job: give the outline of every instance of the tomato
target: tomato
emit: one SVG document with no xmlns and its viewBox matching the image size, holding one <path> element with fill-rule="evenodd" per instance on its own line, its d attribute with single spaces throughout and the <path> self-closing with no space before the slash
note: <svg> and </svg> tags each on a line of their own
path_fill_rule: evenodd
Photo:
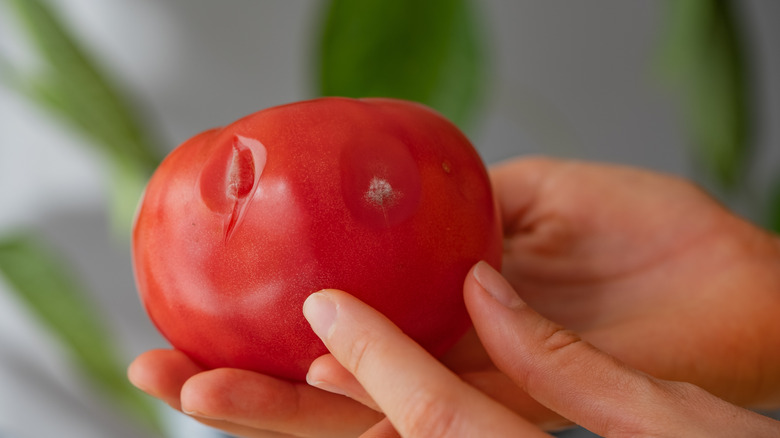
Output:
<svg viewBox="0 0 780 438">
<path fill-rule="evenodd" d="M 500 266 L 501 230 L 484 164 L 468 140 L 455 126 L 435 112 L 419 104 L 389 99 L 322 98 L 264 109 L 222 128 L 205 131 L 176 148 L 161 164 L 149 182 L 137 214 L 133 234 L 133 262 L 140 297 L 152 321 L 173 346 L 208 368 L 235 367 L 302 381 L 312 360 L 327 352 L 302 315 L 302 304 L 309 294 L 324 288 L 342 288 L 380 311 L 434 355 L 443 354 L 471 325 L 462 299 L 462 285 L 469 268 L 480 259 Z"/>
</svg>

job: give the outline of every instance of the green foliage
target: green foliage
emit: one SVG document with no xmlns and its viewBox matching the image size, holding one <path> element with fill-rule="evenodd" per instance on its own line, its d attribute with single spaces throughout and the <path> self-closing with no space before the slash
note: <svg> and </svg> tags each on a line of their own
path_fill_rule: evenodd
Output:
<svg viewBox="0 0 780 438">
<path fill-rule="evenodd" d="M 83 292 L 83 288 L 58 256 L 31 234 L 22 233 L 0 237 L 0 273 L 14 290 L 17 296 L 50 331 L 57 336 L 72 354 L 74 361 L 82 372 L 122 407 L 155 430 L 161 431 L 161 424 L 157 412 L 149 399 L 130 385 L 125 375 L 125 368 L 106 327 L 88 298 Z"/>
<path fill-rule="evenodd" d="M 159 150 L 151 139 L 147 129 L 137 116 L 130 101 L 88 55 L 45 2 L 41 0 L 7 0 L 8 10 L 13 11 L 39 57 L 41 69 L 37 71 L 21 71 L 5 57 L 0 57 L 0 80 L 13 88 L 84 136 L 113 166 L 113 184 L 112 209 L 114 224 L 121 236 L 127 236 L 137 201 L 148 177 L 162 158 Z M 128 412 L 157 432 L 161 432 L 161 421 L 152 401 L 128 383 L 125 373 L 125 366 L 103 321 L 67 265 L 59 256 L 29 233 L 0 236 L 0 271 L 15 294 L 62 343 L 71 354 L 80 371 L 122 409 Z"/>
<path fill-rule="evenodd" d="M 132 212 L 146 180 L 161 159 L 161 150 L 152 140 L 147 128 L 139 119 L 130 101 L 119 89 L 106 73 L 99 68 L 55 14 L 44 0 L 6 0 L 11 7 L 35 48 L 43 66 L 39 72 L 17 72 L 7 60 L 2 67 L 4 80 L 32 100 L 80 132 L 109 159 L 115 169 L 114 174 L 121 176 L 114 181 L 114 221 L 118 229 L 128 232 L 132 216 Z"/>
<path fill-rule="evenodd" d="M 394 97 L 420 102 L 437 109 L 456 124 L 467 128 L 484 94 L 486 77 L 485 48 L 479 21 L 475 18 L 475 5 L 468 0 L 332 0 L 327 3 L 318 52 L 319 91 L 320 95 L 355 97 Z"/>
<path fill-rule="evenodd" d="M 748 164 L 752 150 L 750 137 L 752 126 L 748 82 L 743 37 L 731 0 L 669 0 L 667 4 L 668 12 L 668 26 L 663 57 L 663 66 L 669 80 L 683 97 L 686 116 L 686 125 L 696 146 L 696 156 L 707 172 L 724 187 L 733 188 L 739 184 Z"/>
</svg>

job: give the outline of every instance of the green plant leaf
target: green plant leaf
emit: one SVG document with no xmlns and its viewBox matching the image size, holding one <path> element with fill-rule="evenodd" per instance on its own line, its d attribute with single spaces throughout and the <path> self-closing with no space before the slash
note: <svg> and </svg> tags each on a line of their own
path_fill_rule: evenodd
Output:
<svg viewBox="0 0 780 438">
<path fill-rule="evenodd" d="M 355 97 L 393 97 L 420 102 L 435 108 L 461 127 L 467 128 L 484 94 L 486 77 L 485 49 L 482 30 L 475 14 L 475 5 L 469 0 L 331 0 L 326 7 L 318 54 L 319 90 L 320 95 Z"/>
<path fill-rule="evenodd" d="M 29 233 L 19 233 L 0 237 L 0 272 L 16 295 L 51 332 L 58 336 L 84 374 L 117 403 L 120 408 L 133 414 L 156 432 L 163 431 L 158 412 L 150 399 L 129 384 L 122 361 L 109 336 L 109 331 L 70 270 L 53 251 Z"/>
<path fill-rule="evenodd" d="M 106 72 L 99 68 L 44 0 L 7 0 L 36 50 L 42 65 L 41 71 L 28 72 L 10 71 L 9 62 L 4 62 L 5 77 L 14 79 L 5 81 L 16 85 L 16 89 L 81 133 L 109 159 L 118 174 L 131 168 L 140 173 L 139 177 L 119 179 L 115 185 L 115 205 L 133 205 L 120 207 L 114 216 L 116 227 L 128 230 L 132 216 L 126 213 L 135 207 L 140 191 L 138 187 L 122 185 L 124 181 L 146 180 L 162 158 L 162 152 L 140 119 L 130 99 L 124 95 Z"/>
<path fill-rule="evenodd" d="M 687 127 L 696 147 L 696 155 L 707 172 L 725 187 L 735 187 L 746 170 L 752 152 L 750 145 L 751 117 L 745 45 L 734 3 L 729 0 L 667 0 L 668 27 L 662 52 L 662 67 L 668 80 L 682 96 Z"/>
</svg>

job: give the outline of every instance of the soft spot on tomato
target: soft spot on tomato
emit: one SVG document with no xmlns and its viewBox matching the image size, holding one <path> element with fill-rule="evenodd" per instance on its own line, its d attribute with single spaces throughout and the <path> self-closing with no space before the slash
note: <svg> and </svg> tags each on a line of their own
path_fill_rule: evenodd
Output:
<svg viewBox="0 0 780 438">
<path fill-rule="evenodd" d="M 413 216 L 419 207 L 421 192 L 421 180 L 420 171 L 412 151 L 403 141 L 389 136 L 383 137 L 375 136 L 369 142 L 359 138 L 352 139 L 343 149 L 340 160 L 342 194 L 344 202 L 350 212 L 359 222 L 372 227 L 384 228 L 396 225 Z"/>
</svg>

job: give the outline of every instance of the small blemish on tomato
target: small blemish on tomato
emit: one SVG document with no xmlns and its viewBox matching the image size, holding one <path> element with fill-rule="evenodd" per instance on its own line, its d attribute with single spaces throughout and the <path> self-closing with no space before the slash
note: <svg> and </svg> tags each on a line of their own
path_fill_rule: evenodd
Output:
<svg viewBox="0 0 780 438">
<path fill-rule="evenodd" d="M 371 204 L 380 208 L 385 208 L 391 206 L 396 203 L 401 194 L 393 188 L 387 180 L 375 176 L 370 181 L 368 189 L 364 195 L 364 199 Z"/>
<path fill-rule="evenodd" d="M 442 163 L 442 169 L 443 169 L 445 173 L 450 174 L 451 172 L 451 165 L 449 161 L 448 160 L 444 160 Z"/>
</svg>

